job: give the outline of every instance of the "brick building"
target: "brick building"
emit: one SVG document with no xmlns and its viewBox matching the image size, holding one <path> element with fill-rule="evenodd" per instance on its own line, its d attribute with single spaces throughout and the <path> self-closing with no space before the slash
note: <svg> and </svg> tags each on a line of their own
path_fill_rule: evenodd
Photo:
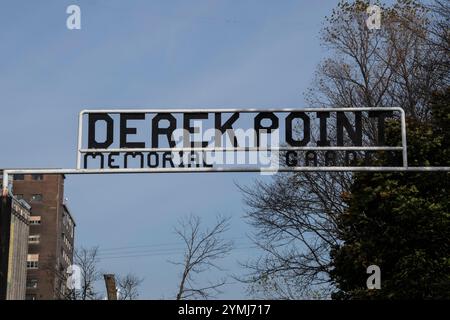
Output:
<svg viewBox="0 0 450 320">
<path fill-rule="evenodd" d="M 28 245 L 29 226 L 30 206 L 23 200 L 19 200 L 10 193 L 4 196 L 0 196 L 0 300 L 21 300 L 25 299 L 26 293 L 27 268 L 26 268 Z"/>
<path fill-rule="evenodd" d="M 28 243 L 26 299 L 35 300 L 64 299 L 67 290 L 66 285 L 67 269 L 73 262 L 74 238 L 75 222 L 65 201 L 64 194 L 64 175 L 35 175 L 14 175 L 13 192 L 18 199 L 23 199 L 31 205 L 30 227 Z"/>
</svg>

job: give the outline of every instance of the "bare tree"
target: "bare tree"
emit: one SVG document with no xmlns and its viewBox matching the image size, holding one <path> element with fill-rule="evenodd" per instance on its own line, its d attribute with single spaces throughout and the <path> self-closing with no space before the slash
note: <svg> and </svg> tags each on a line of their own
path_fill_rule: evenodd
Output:
<svg viewBox="0 0 450 320">
<path fill-rule="evenodd" d="M 434 22 L 429 10 L 413 0 L 399 0 L 391 6 L 382 6 L 382 28 L 378 30 L 369 30 L 366 25 L 367 14 L 366 9 L 372 2 L 360 0 L 350 1 L 342 0 L 325 21 L 322 33 L 322 44 L 331 51 L 331 56 L 319 65 L 312 87 L 306 94 L 307 103 L 313 107 L 402 107 L 409 117 L 422 121 L 428 121 L 430 114 L 429 102 L 432 92 L 447 85 L 448 71 L 439 61 L 448 61 L 448 52 L 437 50 L 431 39 L 436 36 L 429 30 Z M 262 251 L 261 258 L 243 263 L 250 272 L 240 280 L 248 283 L 251 294 L 264 297 L 288 299 L 309 298 L 328 296 L 333 287 L 329 277 L 330 267 L 329 250 L 340 242 L 336 220 L 346 210 L 341 198 L 347 194 L 352 181 L 352 173 L 284 173 L 276 175 L 271 181 L 256 181 L 253 186 L 241 187 L 248 208 L 246 216 L 249 222 L 255 229 L 253 239 Z M 366 135 L 372 140 L 377 138 L 376 126 L 368 122 Z M 448 1 L 438 0 L 440 16 L 448 12 Z M 335 134 L 332 127 L 330 134 Z"/>
<path fill-rule="evenodd" d="M 191 215 L 179 221 L 179 226 L 175 228 L 176 234 L 183 240 L 185 247 L 184 257 L 182 262 L 171 262 L 174 264 L 182 266 L 182 271 L 178 291 L 176 295 L 177 300 L 197 298 L 206 299 L 212 297 L 216 294 L 220 293 L 220 288 L 226 284 L 226 279 L 222 279 L 205 286 L 196 285 L 194 276 L 211 269 L 222 270 L 216 263 L 216 261 L 223 258 L 232 250 L 233 245 L 232 241 L 225 240 L 223 236 L 229 228 L 230 218 L 222 217 L 218 216 L 216 222 L 211 229 L 201 229 L 201 218 Z"/>
<path fill-rule="evenodd" d="M 120 275 L 117 279 L 117 285 L 119 292 L 119 300 L 136 300 L 139 296 L 138 288 L 142 284 L 143 280 L 143 278 L 139 278 L 137 275 L 130 273 L 122 277 Z"/>
<path fill-rule="evenodd" d="M 415 32 L 417 36 L 421 37 L 422 40 L 425 41 L 428 47 L 433 49 L 430 53 L 438 59 L 433 59 L 433 63 L 442 70 L 448 85 L 449 77 L 448 71 L 450 67 L 450 0 L 436 0 L 422 4 L 425 9 L 426 8 L 429 19 L 429 23 L 425 24 L 426 32 Z M 407 18 L 404 15 L 401 19 L 405 20 L 405 24 L 406 26 L 410 25 L 412 21 Z M 428 62 L 432 59 L 428 59 L 424 62 Z"/>
<path fill-rule="evenodd" d="M 40 269 L 46 273 L 46 281 L 48 285 L 53 287 L 54 294 L 56 299 L 69 300 L 73 299 L 73 291 L 68 289 L 66 285 L 69 275 L 68 270 L 64 267 L 62 263 L 56 263 L 57 260 L 54 254 L 44 257 L 44 256 L 40 258 Z"/>
<path fill-rule="evenodd" d="M 74 255 L 74 264 L 71 268 L 65 269 L 60 264 L 59 268 L 49 263 L 43 263 L 42 268 L 48 273 L 50 282 L 53 282 L 52 274 L 56 276 L 56 282 L 55 293 L 60 299 L 73 300 L 98 300 L 102 299 L 102 294 L 96 290 L 96 283 L 103 278 L 104 272 L 98 268 L 100 247 L 96 246 L 91 248 L 86 248 L 82 247 L 75 250 Z M 138 288 L 144 280 L 131 272 L 126 275 L 117 277 L 117 287 L 120 291 L 120 300 L 136 300 L 139 295 Z M 74 286 L 78 279 L 81 283 L 80 287 L 73 287 L 67 286 L 69 280 L 72 281 Z M 81 274 L 75 274 L 79 270 Z M 49 259 L 49 261 L 54 261 L 54 259 Z M 76 277 L 76 279 L 71 277 Z"/>
<path fill-rule="evenodd" d="M 57 299 L 74 300 L 94 300 L 99 299 L 99 295 L 95 290 L 95 282 L 100 279 L 101 273 L 97 270 L 98 256 L 98 247 L 95 247 L 88 249 L 82 247 L 74 251 L 74 262 L 75 267 L 69 265 L 69 268 L 65 268 L 62 263 L 56 264 L 54 256 L 50 256 L 46 259 L 42 259 L 42 264 L 41 269 L 47 273 L 47 281 L 54 285 L 54 291 Z M 68 285 L 68 281 L 77 282 L 74 277 L 81 279 L 81 288 L 72 288 Z M 82 273 L 77 275 L 77 268 Z"/>
<path fill-rule="evenodd" d="M 240 187 L 244 195 L 244 200 L 248 208 L 246 216 L 249 222 L 255 229 L 253 240 L 263 253 L 259 259 L 242 263 L 250 272 L 239 280 L 249 284 L 249 288 L 252 295 L 281 299 L 289 299 L 323 297 L 328 295 L 329 273 L 329 250 L 339 242 L 336 225 L 337 218 L 345 209 L 340 199 L 342 191 L 347 189 L 350 182 L 350 177 L 334 174 L 321 175 L 310 174 L 304 175 L 289 173 L 285 173 L 274 176 L 270 182 L 257 181 L 251 187 Z"/>
<path fill-rule="evenodd" d="M 75 288 L 71 290 L 71 294 L 72 299 L 77 300 L 96 300 L 100 299 L 100 295 L 95 289 L 95 283 L 102 278 L 102 273 L 98 269 L 98 254 L 99 250 L 97 246 L 89 249 L 82 247 L 74 251 L 74 264 L 78 266 L 81 270 L 81 288 Z"/>
<path fill-rule="evenodd" d="M 431 24 L 429 12 L 423 5 L 411 0 L 399 0 L 391 6 L 382 6 L 382 25 L 380 30 L 369 30 L 366 25 L 368 1 L 358 0 L 353 2 L 341 1 L 330 17 L 328 17 L 322 32 L 322 42 L 334 55 L 324 61 L 319 67 L 313 87 L 307 94 L 308 102 L 314 106 L 344 107 L 402 107 L 411 118 L 428 120 L 430 111 L 428 105 L 431 93 L 443 86 L 447 72 L 434 63 L 446 57 L 428 44 L 433 35 L 428 31 Z"/>
<path fill-rule="evenodd" d="M 442 69 L 445 76 L 446 85 L 449 85 L 450 81 L 450 75 L 449 71 L 450 67 L 450 0 L 435 0 L 428 7 L 433 16 L 428 30 L 432 37 L 429 37 L 428 42 L 430 47 L 434 49 L 435 55 L 437 58 L 434 62 Z"/>
</svg>

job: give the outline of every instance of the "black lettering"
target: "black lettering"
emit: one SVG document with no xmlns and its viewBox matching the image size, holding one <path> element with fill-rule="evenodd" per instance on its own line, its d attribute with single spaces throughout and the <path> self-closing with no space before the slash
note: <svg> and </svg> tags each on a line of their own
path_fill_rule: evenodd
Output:
<svg viewBox="0 0 450 320">
<path fill-rule="evenodd" d="M 310 139 L 310 119 L 308 115 L 303 112 L 291 112 L 286 118 L 286 139 L 288 144 L 292 146 L 305 146 L 309 143 Z M 303 140 L 297 140 L 293 139 L 293 128 L 292 123 L 294 119 L 302 119 L 303 123 Z"/>
<path fill-rule="evenodd" d="M 166 113 L 168 114 L 157 114 L 152 120 L 152 148 L 159 148 L 159 135 L 166 135 L 170 148 L 174 148 L 176 144 L 173 138 L 173 133 L 176 128 L 176 118 L 172 114 Z M 165 120 L 169 122 L 169 126 L 166 128 L 162 128 L 159 126 L 160 122 Z"/>
<path fill-rule="evenodd" d="M 390 166 L 403 166 L 402 159 L 402 154 L 397 151 L 385 151 L 386 153 L 387 160 Z"/>
<path fill-rule="evenodd" d="M 286 165 L 289 167 L 294 167 L 298 166 L 298 164 L 297 155 L 295 151 L 290 150 L 285 153 L 286 161 Z"/>
<path fill-rule="evenodd" d="M 157 168 L 159 165 L 159 154 L 156 152 L 149 152 L 147 156 L 147 163 L 148 167 L 153 168 Z M 152 157 L 154 158 L 154 162 L 152 162 Z"/>
<path fill-rule="evenodd" d="M 208 167 L 212 168 L 213 166 L 213 164 L 212 163 L 208 163 L 207 158 L 207 154 L 206 152 L 202 152 L 202 156 L 203 164 L 204 167 Z"/>
<path fill-rule="evenodd" d="M 317 166 L 317 155 L 315 151 L 307 151 L 306 153 L 305 160 L 305 164 L 306 166 L 310 166 L 310 161 L 314 162 L 313 163 L 313 166 Z"/>
<path fill-rule="evenodd" d="M 369 117 L 376 118 L 377 118 L 377 145 L 380 146 L 384 146 L 385 142 L 385 119 L 388 117 L 392 117 L 394 112 L 390 111 L 369 111 Z"/>
<path fill-rule="evenodd" d="M 368 166 L 373 166 L 374 164 L 375 157 L 376 151 L 368 150 L 367 149 L 364 153 L 365 156 L 364 161 L 365 165 Z"/>
<path fill-rule="evenodd" d="M 172 159 L 172 153 L 170 152 L 164 152 L 163 155 L 163 168 L 167 168 L 166 163 L 169 162 L 171 168 L 174 168 L 175 166 Z"/>
<path fill-rule="evenodd" d="M 239 118 L 239 113 L 235 112 L 222 126 L 221 113 L 215 113 L 215 146 L 217 147 L 221 147 L 221 136 L 226 132 L 227 132 L 230 139 L 233 143 L 233 147 L 238 147 L 238 142 L 233 130 L 232 126 L 235 121 Z M 232 132 L 232 136 L 230 135 Z"/>
<path fill-rule="evenodd" d="M 87 169 L 88 165 L 88 161 L 87 161 L 90 156 L 93 159 L 97 158 L 99 156 L 101 161 L 100 164 L 101 169 L 105 168 L 104 167 L 104 156 L 102 153 L 96 152 L 89 152 L 84 155 L 84 168 Z"/>
<path fill-rule="evenodd" d="M 345 165 L 348 166 L 356 166 L 357 164 L 358 156 L 356 152 L 355 151 L 347 150 L 345 153 Z"/>
<path fill-rule="evenodd" d="M 208 143 L 208 142 L 203 141 L 199 142 L 197 141 L 190 141 L 190 134 L 199 133 L 199 128 L 197 127 L 191 127 L 191 123 L 190 125 L 191 120 L 195 120 L 208 119 L 208 114 L 206 113 L 185 113 L 184 115 L 183 122 L 183 126 L 184 130 L 183 135 L 184 147 L 197 147 L 195 146 L 207 147 Z"/>
<path fill-rule="evenodd" d="M 114 123 L 112 118 L 107 114 L 103 114 L 92 113 L 89 114 L 88 127 L 88 149 L 105 149 L 109 147 L 113 142 L 113 133 Z M 104 142 L 100 142 L 96 141 L 96 121 L 105 121 L 106 125 L 106 137 Z"/>
<path fill-rule="evenodd" d="M 180 162 L 178 166 L 178 167 L 183 168 L 185 167 L 184 162 L 184 153 L 183 151 L 179 151 L 178 153 L 180 158 Z"/>
<path fill-rule="evenodd" d="M 336 164 L 336 155 L 335 151 L 331 150 L 329 150 L 325 152 L 325 166 L 335 166 Z"/>
<path fill-rule="evenodd" d="M 145 119 L 145 114 L 143 113 L 122 113 L 120 116 L 120 147 L 123 148 L 145 148 L 145 143 L 143 142 L 127 142 L 127 135 L 131 134 L 135 134 L 137 133 L 137 129 L 135 128 L 131 128 L 127 127 L 127 121 L 130 120 L 141 120 Z"/>
<path fill-rule="evenodd" d="M 124 168 L 128 168 L 128 157 L 137 158 L 135 157 L 140 157 L 140 168 L 144 168 L 144 156 L 142 152 L 127 152 L 126 154 L 125 152 L 124 163 Z"/>
<path fill-rule="evenodd" d="M 330 142 L 328 139 L 327 124 L 327 120 L 330 116 L 330 112 L 317 112 L 317 116 L 320 120 L 319 127 L 320 125 L 320 138 L 317 142 L 317 146 L 330 146 Z"/>
<path fill-rule="evenodd" d="M 274 113 L 270 112 L 260 112 L 255 118 L 254 122 L 254 126 L 256 133 L 256 146 L 259 147 L 260 145 L 260 131 L 265 130 L 266 133 L 270 133 L 274 130 L 279 128 L 279 120 L 275 115 Z M 262 120 L 265 119 L 270 119 L 271 121 L 271 125 L 266 127 L 262 125 Z"/>
<path fill-rule="evenodd" d="M 110 152 L 108 156 L 108 168 L 115 169 L 121 168 L 120 167 L 119 165 L 115 165 L 114 163 L 117 159 L 113 157 L 115 157 L 121 154 L 118 152 Z"/>
<path fill-rule="evenodd" d="M 196 167 L 200 167 L 199 154 L 197 152 L 193 151 L 190 152 L 189 162 L 188 166 L 189 168 L 194 166 Z"/>
<path fill-rule="evenodd" d="M 337 112 L 337 146 L 344 146 L 343 131 L 344 127 L 348 134 L 350 139 L 355 146 L 362 146 L 362 120 L 360 111 L 354 112 L 355 118 L 355 124 L 356 125 L 352 126 L 349 120 L 346 116 L 344 112 Z"/>
</svg>

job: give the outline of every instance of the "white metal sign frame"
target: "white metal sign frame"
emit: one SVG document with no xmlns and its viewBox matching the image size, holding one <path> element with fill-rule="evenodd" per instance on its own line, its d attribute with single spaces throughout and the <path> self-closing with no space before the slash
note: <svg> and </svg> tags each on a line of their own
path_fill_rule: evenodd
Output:
<svg viewBox="0 0 450 320">
<path fill-rule="evenodd" d="M 294 172 L 361 172 L 365 171 L 374 172 L 415 172 L 450 171 L 450 167 L 408 167 L 407 152 L 406 127 L 405 111 L 400 108 L 366 108 L 287 108 L 265 109 L 260 108 L 208 109 L 117 109 L 95 110 L 84 110 L 79 113 L 76 169 L 3 169 L 3 183 L 4 193 L 8 185 L 8 175 L 13 174 L 105 174 L 148 173 L 187 173 L 200 172 L 204 173 L 219 172 Z M 393 150 L 402 151 L 402 166 L 385 167 L 367 166 L 326 166 L 320 167 L 314 166 L 304 167 L 280 167 L 276 169 L 256 167 L 218 167 L 164 168 L 131 168 L 109 169 L 88 169 L 82 168 L 82 154 L 94 152 L 140 152 L 163 151 L 253 151 L 253 148 L 193 148 L 159 148 L 123 149 L 83 149 L 83 116 L 94 113 L 99 114 L 144 113 L 167 113 L 174 114 L 197 113 L 251 113 L 268 112 L 277 113 L 300 112 L 353 112 L 357 111 L 395 111 L 400 113 L 402 146 L 396 147 L 380 146 L 336 147 L 283 147 L 268 149 L 255 148 L 255 151 L 289 151 L 310 150 L 314 151 L 323 150 L 335 150 L 339 151 L 352 150 L 362 151 L 369 150 L 375 151 L 384 150 Z"/>
</svg>

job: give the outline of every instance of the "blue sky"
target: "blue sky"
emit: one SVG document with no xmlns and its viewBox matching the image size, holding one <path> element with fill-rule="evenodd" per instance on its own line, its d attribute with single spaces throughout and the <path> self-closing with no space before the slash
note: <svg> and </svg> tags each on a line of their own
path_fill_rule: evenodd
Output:
<svg viewBox="0 0 450 320">
<path fill-rule="evenodd" d="M 1 148 L 0 167 L 34 167 L 75 168 L 77 115 L 81 109 L 128 107 L 163 108 L 306 107 L 303 94 L 310 85 L 317 64 L 326 53 L 320 46 L 319 33 L 324 17 L 330 13 L 338 1 L 274 0 L 207 0 L 175 1 L 131 0 L 47 1 L 2 0 L 0 6 L 0 68 Z M 208 225 L 218 213 L 232 216 L 232 228 L 226 237 L 235 240 L 237 249 L 221 263 L 232 275 L 244 272 L 237 263 L 257 254 L 246 237 L 251 230 L 242 217 L 245 209 L 235 183 L 248 184 L 260 175 L 242 173 L 238 174 L 192 174 L 68 176 L 66 180 L 66 194 L 77 223 L 76 244 L 88 247 L 99 245 L 103 255 L 101 266 L 103 270 L 120 274 L 132 272 L 146 279 L 141 288 L 141 297 L 150 299 L 173 298 L 176 292 L 179 270 L 166 260 L 179 260 L 181 244 L 172 231 L 179 217 L 192 213 L 201 216 Z M 82 30 L 66 29 L 66 7 L 74 3 L 81 7 Z M 237 282 L 226 287 L 220 298 L 246 298 L 245 287 Z M 218 274 L 209 274 L 199 279 L 199 284 L 213 278 Z"/>
</svg>

